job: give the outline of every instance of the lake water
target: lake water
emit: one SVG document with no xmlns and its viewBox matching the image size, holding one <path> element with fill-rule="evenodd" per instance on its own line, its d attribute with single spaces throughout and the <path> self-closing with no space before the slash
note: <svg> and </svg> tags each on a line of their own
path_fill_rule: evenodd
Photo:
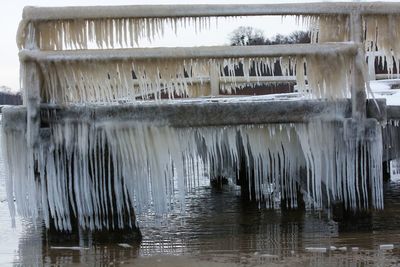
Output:
<svg viewBox="0 0 400 267">
<path fill-rule="evenodd" d="M 385 210 L 373 213 L 369 222 L 370 226 L 367 230 L 347 232 L 338 232 L 338 225 L 321 212 L 285 211 L 271 211 L 260 209 L 254 204 L 244 203 L 241 199 L 235 186 L 226 186 L 221 190 L 212 189 L 206 181 L 187 194 L 184 214 L 175 209 L 168 218 L 156 219 L 150 214 L 139 218 L 144 241 L 140 243 L 119 244 L 115 242 L 99 244 L 92 242 L 90 238 L 82 239 L 75 244 L 51 244 L 45 241 L 41 225 L 35 227 L 32 222 L 17 219 L 15 229 L 11 226 L 5 193 L 4 171 L 0 170 L 0 266 L 170 266 L 332 266 L 337 267 L 346 266 L 400 266 L 400 181 L 385 182 Z M 393 245 L 393 249 L 385 250 L 380 249 L 380 245 Z"/>
</svg>

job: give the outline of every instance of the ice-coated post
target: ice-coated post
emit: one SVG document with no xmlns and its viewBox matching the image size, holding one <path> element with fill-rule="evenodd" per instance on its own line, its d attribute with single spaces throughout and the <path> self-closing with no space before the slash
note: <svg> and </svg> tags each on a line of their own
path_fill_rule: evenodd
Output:
<svg viewBox="0 0 400 267">
<path fill-rule="evenodd" d="M 352 110 L 352 118 L 357 119 L 362 119 L 366 117 L 366 103 L 365 82 L 362 71 L 363 66 L 363 62 L 365 58 L 363 44 L 362 20 L 360 14 L 354 12 L 350 14 L 350 37 L 352 41 L 359 45 L 358 53 L 356 55 L 354 59 L 352 71 L 351 88 Z"/>
<path fill-rule="evenodd" d="M 212 64 L 210 67 L 210 82 L 211 92 L 211 96 L 217 96 L 219 95 L 220 83 L 220 77 L 219 68 L 215 65 L 217 64 Z"/>
<path fill-rule="evenodd" d="M 27 61 L 29 62 L 22 62 L 23 68 L 23 78 L 24 104 L 27 108 L 27 143 L 29 148 L 34 148 L 37 146 L 39 139 L 40 117 L 40 91 L 41 81 L 39 69 L 35 62 Z"/>
</svg>

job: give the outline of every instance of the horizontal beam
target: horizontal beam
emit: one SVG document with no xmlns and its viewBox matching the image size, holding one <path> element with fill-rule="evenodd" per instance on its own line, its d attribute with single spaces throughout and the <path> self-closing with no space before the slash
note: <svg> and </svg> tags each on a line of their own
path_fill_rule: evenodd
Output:
<svg viewBox="0 0 400 267">
<path fill-rule="evenodd" d="M 19 54 L 21 61 L 34 61 L 43 62 L 50 61 L 54 62 L 81 61 L 114 61 L 154 59 L 174 59 L 229 58 L 254 57 L 270 57 L 311 55 L 320 54 L 335 53 L 356 54 L 358 46 L 351 42 L 347 43 L 309 44 L 303 44 L 252 46 L 214 46 L 192 47 L 175 47 L 122 49 L 108 50 L 84 50 L 52 51 L 22 50 Z"/>
<path fill-rule="evenodd" d="M 261 83 L 291 83 L 296 82 L 296 76 L 251 76 L 247 77 L 243 76 L 236 76 L 233 82 L 232 81 L 230 76 L 224 77 L 223 76 L 219 78 L 219 82 L 224 84 L 226 83 L 234 83 L 238 84 L 245 83 L 252 83 L 254 84 L 258 82 Z M 210 83 L 210 76 L 202 76 L 204 77 L 185 78 L 181 80 L 187 84 L 195 83 L 193 84 L 202 83 Z M 160 84 L 167 84 L 167 80 L 163 79 L 160 79 Z M 134 79 L 133 84 L 139 84 L 139 81 L 135 80 Z M 143 82 L 150 82 L 150 80 L 142 79 Z M 304 78 L 307 80 L 307 77 Z"/>
<path fill-rule="evenodd" d="M 41 106 L 42 112 L 41 119 L 43 123 L 53 123 L 65 120 L 72 122 L 87 122 L 101 124 L 113 123 L 128 124 L 136 122 L 148 123 L 152 125 L 163 125 L 175 127 L 198 127 L 277 123 L 302 123 L 314 120 L 339 121 L 351 117 L 351 101 L 347 100 L 332 102 L 316 100 L 296 100 L 274 101 L 269 100 L 247 101 L 239 101 L 235 99 L 221 100 L 210 100 L 176 101 L 172 104 L 170 100 L 163 103 L 130 104 L 107 106 L 98 105 L 72 106 L 65 108 L 46 104 Z M 372 107 L 375 103 L 369 103 L 369 117 L 381 120 L 385 111 L 384 102 L 378 101 L 382 114 Z"/>
<path fill-rule="evenodd" d="M 282 4 L 226 5 L 144 5 L 122 6 L 103 6 L 55 7 L 36 7 L 28 6 L 24 8 L 23 15 L 23 19 L 28 21 L 47 20 L 95 19 L 110 18 L 135 18 L 156 17 L 160 18 L 167 17 L 203 17 L 226 16 L 250 16 L 273 15 L 308 15 L 331 14 L 350 14 L 355 12 L 361 14 L 393 14 L 400 13 L 400 3 L 381 3 L 377 2 L 371 3 L 325 3 L 300 3 Z"/>
<path fill-rule="evenodd" d="M 400 106 L 387 106 L 387 115 L 388 119 L 393 120 L 400 120 Z"/>
<path fill-rule="evenodd" d="M 265 83 L 283 83 L 296 82 L 296 76 L 257 76 L 259 77 L 253 76 L 245 77 L 240 76 L 236 76 L 234 82 L 235 83 L 258 83 L 256 82 Z M 231 83 L 230 77 L 220 77 L 220 83 Z"/>
<path fill-rule="evenodd" d="M 47 109 L 54 112 L 48 112 L 49 116 L 43 111 L 42 121 L 51 123 L 66 119 L 69 121 L 93 121 L 100 124 L 109 122 L 120 123 L 126 123 L 139 122 L 148 123 L 152 125 L 164 125 L 176 127 L 197 127 L 227 125 L 252 124 L 277 123 L 295 123 L 304 122 L 312 119 L 321 118 L 327 120 L 338 120 L 350 116 L 351 112 L 350 105 L 342 103 L 338 104 L 323 102 L 304 100 L 306 101 L 297 101 L 243 102 L 207 102 L 201 101 L 171 104 L 167 103 L 163 104 L 156 104 L 156 103 L 136 105 L 102 106 L 88 106 L 82 107 L 77 106 L 64 109 L 60 109 L 42 106 L 42 110 Z"/>
<path fill-rule="evenodd" d="M 351 117 L 351 104 L 349 99 L 337 102 L 332 102 L 317 100 L 265 100 L 249 97 L 247 101 L 241 101 L 237 99 L 227 99 L 223 98 L 206 100 L 185 100 L 167 101 L 163 103 L 156 103 L 152 102 L 136 104 L 112 105 L 107 106 L 101 105 L 92 105 L 64 107 L 48 104 L 41 104 L 41 119 L 42 125 L 64 121 L 75 122 L 86 122 L 100 125 L 110 123 L 129 125 L 136 122 L 148 123 L 155 126 L 193 127 L 221 126 L 278 123 L 302 123 L 313 120 L 338 121 Z M 3 107 L 3 116 L 2 123 L 5 130 L 11 130 L 26 131 L 26 106 Z M 377 103 L 368 99 L 367 106 L 367 118 L 376 118 L 379 122 L 384 122 L 388 119 L 394 119 L 393 115 L 394 109 L 388 106 L 388 114 L 386 119 L 386 103 L 384 99 L 376 99 Z M 398 112 L 394 114 L 400 114 L 400 106 Z"/>
</svg>

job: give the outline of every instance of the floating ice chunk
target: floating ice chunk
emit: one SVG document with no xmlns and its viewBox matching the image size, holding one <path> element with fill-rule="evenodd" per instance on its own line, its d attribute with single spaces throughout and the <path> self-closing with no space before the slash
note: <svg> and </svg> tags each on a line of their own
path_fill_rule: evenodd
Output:
<svg viewBox="0 0 400 267">
<path fill-rule="evenodd" d="M 353 247 L 350 249 L 354 252 L 355 252 L 359 251 L 359 247 Z"/>
<path fill-rule="evenodd" d="M 259 255 L 259 257 L 266 258 L 279 258 L 279 256 L 278 255 L 268 254 L 263 254 Z"/>
<path fill-rule="evenodd" d="M 381 244 L 379 247 L 380 250 L 392 250 L 394 247 L 394 245 L 392 244 Z"/>
<path fill-rule="evenodd" d="M 308 252 L 323 253 L 327 252 L 327 248 L 321 247 L 307 247 L 304 249 Z"/>
<path fill-rule="evenodd" d="M 337 247 L 333 246 L 329 246 L 331 247 L 329 248 L 332 252 L 333 251 L 337 250 Z"/>
<path fill-rule="evenodd" d="M 339 247 L 338 250 L 341 251 L 347 251 L 347 247 Z"/>
<path fill-rule="evenodd" d="M 132 246 L 128 244 L 124 243 L 118 243 L 118 246 L 125 248 L 132 248 Z"/>
<path fill-rule="evenodd" d="M 89 248 L 82 247 L 76 246 L 67 247 L 63 246 L 51 246 L 50 249 L 59 250 L 89 250 Z"/>
</svg>

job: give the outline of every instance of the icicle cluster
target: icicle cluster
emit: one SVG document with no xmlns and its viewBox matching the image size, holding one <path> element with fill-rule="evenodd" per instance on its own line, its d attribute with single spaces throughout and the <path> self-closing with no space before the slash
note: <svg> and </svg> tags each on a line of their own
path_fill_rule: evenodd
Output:
<svg viewBox="0 0 400 267">
<path fill-rule="evenodd" d="M 137 214 L 152 208 L 157 214 L 166 213 L 174 203 L 184 203 L 184 191 L 204 174 L 201 166 L 205 166 L 205 173 L 213 177 L 230 174 L 234 176 L 239 173 L 240 162 L 244 162 L 247 173 L 254 174 L 254 179 L 244 180 L 255 193 L 255 199 L 269 208 L 277 208 L 276 199 L 287 199 L 286 205 L 297 207 L 297 188 L 301 187 L 316 209 L 342 200 L 349 209 L 366 208 L 370 202 L 376 208 L 383 208 L 382 193 L 381 165 L 382 155 L 380 127 L 377 123 L 368 138 L 344 138 L 347 130 L 341 123 L 311 122 L 307 124 L 298 124 L 189 128 L 175 128 L 134 123 L 109 122 L 98 124 L 89 122 L 73 123 L 66 121 L 60 121 L 50 125 L 51 139 L 36 151 L 29 151 L 26 146 L 25 133 L 5 130 L 4 141 L 9 160 L 8 164 L 10 173 L 8 181 L 9 202 L 12 206 L 14 196 L 19 214 L 25 217 L 43 216 L 48 228 L 52 219 L 57 229 L 70 230 L 75 219 L 85 229 L 98 229 L 121 228 L 134 223 L 133 207 Z M 174 190 L 179 190 L 180 199 L 174 199 Z M 34 169 L 34 159 L 38 165 Z"/>
<path fill-rule="evenodd" d="M 14 225 L 15 225 L 15 218 L 17 213 L 24 217 L 33 218 L 39 218 L 39 202 L 37 198 L 39 189 L 38 186 L 37 181 L 35 181 L 34 166 L 34 155 L 33 151 L 28 149 L 25 135 L 25 131 L 22 127 L 21 129 L 8 129 L 6 132 L 2 131 L 1 135 L 2 155 L 5 161 L 4 167 L 7 179 L 6 186 L 9 211 Z M 33 200 L 34 202 L 30 203 L 28 202 Z M 18 209 L 16 210 L 15 203 Z"/>
<path fill-rule="evenodd" d="M 301 16 L 297 16 L 297 21 L 300 25 L 300 21 L 304 25 L 308 27 L 311 33 L 311 43 L 337 42 L 342 42 L 349 41 L 350 37 L 349 16 L 345 15 L 338 14 L 336 15 L 319 15 L 307 16 L 305 15 Z"/>
<path fill-rule="evenodd" d="M 44 102 L 64 104 L 65 103 L 111 102 L 123 99 L 133 101 L 138 98 L 151 98 L 160 99 L 162 94 L 171 99 L 175 97 L 192 97 L 201 95 L 206 96 L 211 94 L 210 83 L 210 76 L 218 85 L 221 78 L 224 82 L 223 92 L 231 93 L 241 86 L 236 81 L 237 76 L 248 81 L 252 77 L 272 76 L 275 72 L 275 64 L 278 63 L 284 75 L 296 74 L 297 83 L 301 91 L 306 91 L 306 68 L 311 97 L 334 99 L 347 97 L 349 90 L 349 79 L 351 56 L 333 53 L 325 55 L 313 55 L 292 57 L 270 58 L 185 59 L 150 60 L 124 61 L 120 62 L 108 61 L 45 62 L 40 65 L 44 80 L 44 85 L 42 89 L 42 98 Z M 216 76 L 209 72 L 216 68 Z M 334 66 L 335 71 L 331 71 Z"/>
<path fill-rule="evenodd" d="M 86 19 L 65 20 L 53 21 L 38 21 L 34 22 L 24 21 L 20 24 L 20 28 L 17 38 L 17 43 L 20 49 L 29 48 L 29 44 L 35 44 L 41 50 L 63 50 L 86 49 L 101 49 L 137 47 L 143 39 L 151 42 L 157 38 L 164 36 L 166 27 L 170 27 L 177 35 L 179 28 L 193 27 L 196 32 L 206 30 L 211 28 L 211 24 L 218 24 L 218 17 L 166 17 L 164 18 L 114 18 L 94 19 L 90 20 Z"/>
<path fill-rule="evenodd" d="M 377 57 L 383 59 L 387 69 L 389 78 L 393 78 L 395 65 L 399 75 L 400 45 L 400 33 L 398 26 L 400 23 L 400 15 L 389 15 L 367 15 L 363 16 L 366 50 L 368 53 L 369 58 L 368 62 L 371 74 L 372 72 L 375 76 L 375 58 Z"/>
<path fill-rule="evenodd" d="M 102 49 L 135 47 L 140 46 L 140 42 L 144 40 L 151 42 L 158 38 L 163 37 L 167 27 L 171 28 L 177 35 L 180 28 L 193 28 L 195 32 L 200 32 L 204 30 L 208 30 L 215 24 L 217 27 L 220 17 L 176 17 L 150 18 L 118 18 L 86 19 L 37 21 L 33 22 L 29 21 L 22 21 L 19 28 L 17 38 L 17 44 L 20 49 L 29 48 L 33 45 L 42 50 L 64 50 L 87 49 Z M 297 17 L 297 20 L 310 28 L 312 42 L 316 43 L 331 42 L 340 42 L 349 40 L 349 16 L 337 14 L 339 15 L 315 15 L 311 16 L 303 15 Z"/>
<path fill-rule="evenodd" d="M 307 75 L 309 87 L 313 96 L 317 98 L 323 98 L 334 99 L 345 98 L 349 96 L 351 79 L 350 72 L 350 67 L 352 66 L 353 58 L 345 54 L 333 53 L 322 55 L 317 54 L 308 56 L 306 59 L 307 63 Z M 297 82 L 297 84 L 301 86 L 302 82 Z"/>
<path fill-rule="evenodd" d="M 385 144 L 383 158 L 384 156 L 385 161 L 389 161 L 395 159 L 400 159 L 400 125 L 398 120 L 392 120 L 388 122 L 388 123 L 383 129 L 383 144 Z"/>
</svg>

